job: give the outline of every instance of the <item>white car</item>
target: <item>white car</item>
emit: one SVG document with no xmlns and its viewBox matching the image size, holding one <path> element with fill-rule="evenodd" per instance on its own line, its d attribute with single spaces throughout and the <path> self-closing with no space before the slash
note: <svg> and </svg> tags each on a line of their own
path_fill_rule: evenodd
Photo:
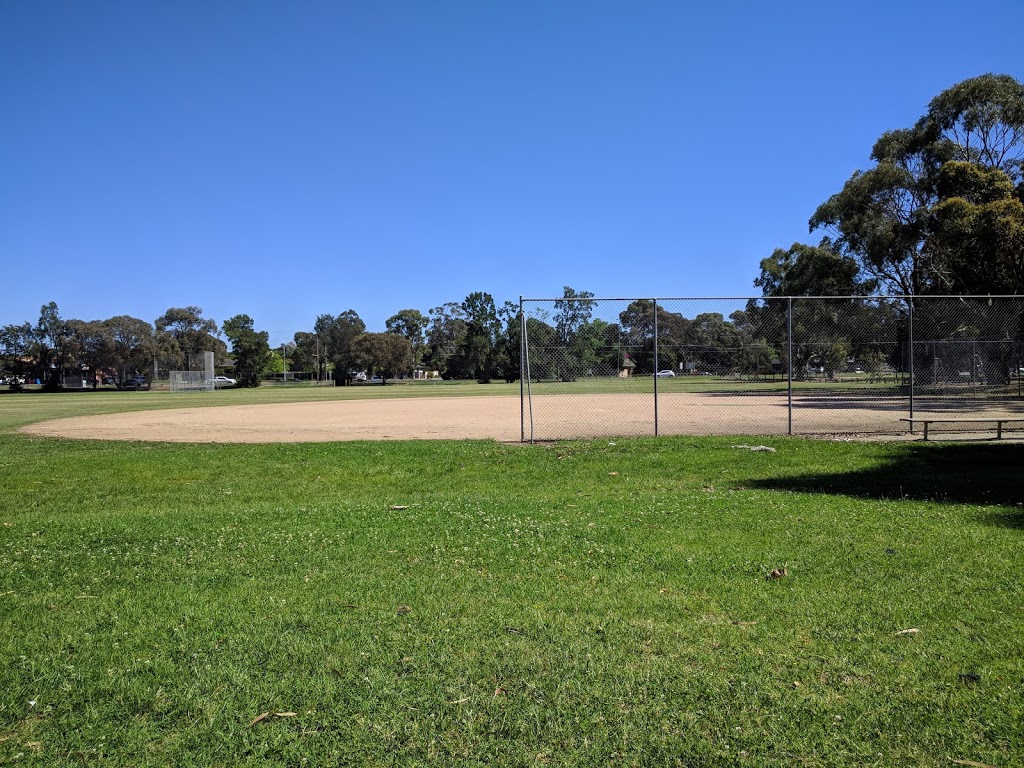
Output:
<svg viewBox="0 0 1024 768">
<path fill-rule="evenodd" d="M 216 376 L 214 379 L 214 383 L 215 387 L 219 388 L 228 387 L 233 387 L 237 385 L 237 380 L 223 376 Z"/>
<path fill-rule="evenodd" d="M 667 370 L 658 371 L 655 375 L 660 378 L 674 378 L 676 374 L 671 370 Z"/>
</svg>

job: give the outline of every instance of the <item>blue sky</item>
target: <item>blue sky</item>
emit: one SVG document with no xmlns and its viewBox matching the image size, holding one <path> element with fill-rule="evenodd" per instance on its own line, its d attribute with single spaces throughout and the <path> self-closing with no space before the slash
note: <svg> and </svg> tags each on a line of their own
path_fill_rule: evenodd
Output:
<svg viewBox="0 0 1024 768">
<path fill-rule="evenodd" d="M 56 300 L 64 317 L 91 320 L 126 314 L 152 321 L 170 306 L 198 305 L 217 322 L 246 312 L 275 344 L 312 327 L 316 315 L 355 309 L 373 331 L 403 307 L 422 310 L 484 290 L 497 300 L 560 295 L 564 285 L 606 296 L 753 296 L 759 261 L 778 247 L 821 238 L 806 231 L 809 215 L 858 168 L 868 167 L 870 147 L 882 131 L 912 125 L 932 97 L 956 82 L 991 71 L 1024 79 L 1024 2 L 996 0 L 973 9 L 958 2 L 614 2 L 609 0 L 314 2 L 36 2 L 0 2 L 0 262 L 3 272 L 0 324 L 36 320 L 41 304 Z"/>
</svg>

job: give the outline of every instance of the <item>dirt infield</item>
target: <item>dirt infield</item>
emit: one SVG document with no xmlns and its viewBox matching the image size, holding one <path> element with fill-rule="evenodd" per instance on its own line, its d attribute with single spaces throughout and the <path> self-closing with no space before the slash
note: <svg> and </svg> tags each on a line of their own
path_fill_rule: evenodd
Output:
<svg viewBox="0 0 1024 768">
<path fill-rule="evenodd" d="M 427 439 L 491 439 L 516 442 L 521 438 L 519 397 L 490 396 L 486 397 L 427 397 L 168 409 L 65 418 L 30 425 L 20 430 L 34 435 L 80 439 L 210 443 L 265 443 Z M 631 394 L 535 395 L 532 410 L 526 413 L 525 435 L 540 440 L 654 434 L 654 405 L 650 395 Z M 785 435 L 789 427 L 785 395 L 741 396 L 703 393 L 663 394 L 659 402 L 659 434 L 667 435 Z M 793 416 L 793 434 L 901 439 L 913 438 L 898 418 L 906 416 L 905 403 L 895 400 L 847 401 L 810 398 L 796 401 Z M 966 415 L 976 417 L 1007 412 L 1004 407 L 976 408 Z M 943 415 L 942 407 L 919 410 L 918 415 Z M 977 430 L 978 438 L 994 435 L 993 430 Z"/>
<path fill-rule="evenodd" d="M 131 412 L 58 419 L 30 425 L 20 430 L 29 434 L 84 439 L 211 443 L 268 443 L 427 439 L 469 439 L 490 438 L 507 441 L 520 439 L 520 407 L 518 398 L 498 397 L 452 397 L 448 398 L 408 398 L 208 407 Z"/>
</svg>

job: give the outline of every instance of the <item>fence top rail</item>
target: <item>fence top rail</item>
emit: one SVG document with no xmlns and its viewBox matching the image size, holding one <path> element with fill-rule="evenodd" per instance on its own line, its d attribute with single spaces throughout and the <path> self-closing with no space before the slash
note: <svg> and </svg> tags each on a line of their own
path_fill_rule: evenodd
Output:
<svg viewBox="0 0 1024 768">
<path fill-rule="evenodd" d="M 977 295 L 845 295 L 835 296 L 819 295 L 767 296 L 692 296 L 682 297 L 678 296 L 658 297 L 651 296 L 613 297 L 519 297 L 522 302 L 567 302 L 634 301 L 638 300 L 651 301 L 751 301 L 781 301 L 794 299 L 839 300 L 923 300 L 940 299 L 975 300 L 1008 299 L 1024 300 L 1024 295 L 993 294 Z"/>
</svg>

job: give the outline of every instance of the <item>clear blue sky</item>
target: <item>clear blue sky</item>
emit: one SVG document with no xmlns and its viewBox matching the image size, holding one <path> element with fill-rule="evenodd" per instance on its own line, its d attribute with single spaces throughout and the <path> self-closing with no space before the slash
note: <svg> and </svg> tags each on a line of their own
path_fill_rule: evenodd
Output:
<svg viewBox="0 0 1024 768">
<path fill-rule="evenodd" d="M 958 81 L 992 71 L 1024 79 L 1024 1 L 1000 0 L 967 7 L 961 2 L 634 2 L 605 0 L 284 2 L 238 1 L 95 2 L 5 0 L 0 6 L 0 324 L 37 320 L 40 304 L 56 300 L 63 316 L 88 320 L 126 314 L 152 321 L 170 306 L 198 305 L 218 323 L 244 312 L 277 343 L 311 327 L 317 314 L 355 309 L 373 331 L 400 308 L 431 309 L 480 289 L 502 300 L 561 294 L 564 284 L 602 296 L 753 295 L 759 260 L 797 240 L 816 243 L 805 222 L 856 168 L 868 167 L 870 146 L 884 130 L 912 125 L 932 97 Z"/>
</svg>

